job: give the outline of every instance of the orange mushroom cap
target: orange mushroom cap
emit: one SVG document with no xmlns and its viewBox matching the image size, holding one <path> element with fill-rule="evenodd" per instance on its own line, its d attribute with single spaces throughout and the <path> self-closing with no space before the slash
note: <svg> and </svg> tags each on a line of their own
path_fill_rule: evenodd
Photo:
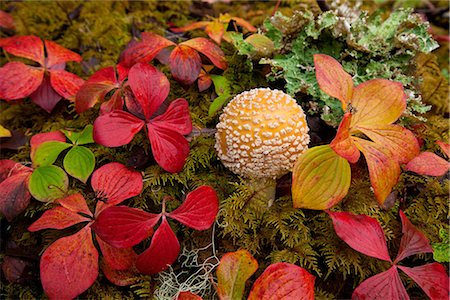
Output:
<svg viewBox="0 0 450 300">
<path fill-rule="evenodd" d="M 242 93 L 234 97 L 225 108 L 217 125 L 216 142 L 215 147 L 223 164 L 236 174 L 251 178 L 277 178 L 291 171 L 299 155 L 305 151 L 309 142 L 308 128 L 303 110 L 292 97 L 279 90 L 272 90 L 268 88 L 257 88 Z"/>
</svg>

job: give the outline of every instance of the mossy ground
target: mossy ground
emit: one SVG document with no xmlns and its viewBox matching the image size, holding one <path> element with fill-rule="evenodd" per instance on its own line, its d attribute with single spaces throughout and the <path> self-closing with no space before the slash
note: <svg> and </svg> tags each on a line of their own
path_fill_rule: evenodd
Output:
<svg viewBox="0 0 450 300">
<path fill-rule="evenodd" d="M 387 265 L 351 249 L 335 234 L 330 220 L 324 212 L 294 209 L 288 191 L 289 181 L 288 176 L 279 181 L 277 192 L 278 197 L 270 207 L 258 190 L 225 169 L 216 156 L 213 135 L 192 136 L 190 155 L 182 172 L 171 175 L 150 162 L 140 169 L 145 175 L 144 190 L 141 195 L 130 200 L 125 204 L 152 212 L 159 211 L 162 198 L 168 195 L 180 200 L 185 193 L 203 184 L 212 185 L 220 195 L 221 209 L 215 232 L 216 256 L 242 248 L 249 249 L 259 262 L 260 268 L 254 279 L 269 263 L 283 261 L 299 264 L 316 276 L 316 295 L 321 299 L 350 297 L 352 290 L 363 280 L 386 269 Z M 143 31 L 150 31 L 169 36 L 168 24 L 179 26 L 223 13 L 244 18 L 259 27 L 272 12 L 276 1 L 216 3 L 212 5 L 187 1 L 154 1 L 136 2 L 128 1 L 82 2 L 74 1 L 26 2 L 0 2 L 0 9 L 7 11 L 15 18 L 17 35 L 34 35 L 54 41 L 82 55 L 82 64 L 69 64 L 67 69 L 86 79 L 98 69 L 116 64 L 120 54 L 132 37 Z M 448 177 L 434 178 L 404 173 L 395 191 L 396 203 L 387 210 L 380 209 L 374 199 L 364 161 L 353 167 L 352 185 L 348 195 L 335 209 L 365 214 L 377 218 L 383 226 L 392 256 L 396 254 L 402 232 L 397 210 L 402 209 L 412 223 L 425 233 L 431 242 L 440 242 L 439 229 L 443 228 L 448 231 Z M 8 283 L 2 278 L 1 297 L 9 299 L 34 299 L 43 297 L 38 270 L 39 255 L 52 242 L 68 232 L 48 230 L 31 234 L 26 229 L 48 206 L 33 200 L 26 212 L 11 223 L 1 218 L 1 257 L 16 256 L 26 261 L 27 268 L 16 283 Z M 442 63 L 449 59 L 442 50 L 438 60 L 432 55 L 417 56 L 418 75 L 423 77 L 420 86 L 424 102 L 434 106 L 426 116 L 427 120 L 418 132 L 424 143 L 422 150 L 437 151 L 436 140 L 448 141 L 448 79 L 441 75 Z M 50 115 L 27 99 L 16 106 L 0 102 L 0 124 L 9 129 L 20 131 L 29 137 L 37 133 L 63 129 L 81 129 L 94 121 L 98 113 L 98 107 L 80 115 L 75 113 L 73 103 L 62 101 Z M 246 56 L 238 55 L 231 45 L 223 44 L 222 48 L 227 56 L 229 67 L 223 74 L 230 82 L 233 95 L 254 87 L 280 84 L 266 80 L 264 67 L 250 62 Z M 112 298 L 131 299 L 146 295 L 150 297 L 158 285 L 156 278 L 142 277 L 136 285 L 129 287 L 112 286 L 101 274 L 97 281 L 81 298 L 98 299 Z M 183 97 L 189 101 L 192 120 L 197 128 L 214 128 L 219 115 L 208 116 L 208 109 L 213 95 L 212 88 L 200 94 L 195 86 L 185 89 L 171 79 L 171 98 Z M 139 151 L 152 155 L 147 139 L 141 133 L 128 146 L 113 148 L 90 145 L 97 159 L 97 166 L 114 160 L 125 164 Z M 189 249 L 201 248 L 211 242 L 211 231 L 196 232 L 171 224 L 183 246 Z M 315 13 L 320 11 L 315 1 L 282 1 L 279 11 L 290 16 L 294 9 L 307 9 Z M 24 146 L 16 151 L 2 150 L 1 157 L 29 163 L 30 146 Z M 73 182 L 70 189 L 83 192 L 92 208 L 93 203 L 89 186 Z M 411 297 L 424 297 L 423 293 L 407 277 L 403 277 Z M 426 254 L 407 260 L 412 265 L 432 261 L 432 254 Z M 203 32 L 195 31 L 185 36 L 204 36 Z M 174 272 L 179 272 L 182 264 L 176 263 L 173 267 Z M 179 205 L 178 200 L 169 204 L 169 210 Z M 7 55 L 1 55 L 0 64 L 7 62 Z M 212 254 L 200 253 L 200 259 Z M 158 65 L 168 75 L 166 66 Z"/>
</svg>

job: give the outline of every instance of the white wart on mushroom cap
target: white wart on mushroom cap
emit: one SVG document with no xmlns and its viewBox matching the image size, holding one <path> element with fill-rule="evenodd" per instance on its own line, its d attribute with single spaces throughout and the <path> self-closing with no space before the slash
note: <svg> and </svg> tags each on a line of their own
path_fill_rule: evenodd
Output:
<svg viewBox="0 0 450 300">
<path fill-rule="evenodd" d="M 267 88 L 256 88 L 242 93 L 233 98 L 225 108 L 217 125 L 216 142 L 215 147 L 223 164 L 236 174 L 251 178 L 277 178 L 291 171 L 299 155 L 305 151 L 309 142 L 308 129 L 304 112 L 293 98 L 281 91 Z"/>
</svg>

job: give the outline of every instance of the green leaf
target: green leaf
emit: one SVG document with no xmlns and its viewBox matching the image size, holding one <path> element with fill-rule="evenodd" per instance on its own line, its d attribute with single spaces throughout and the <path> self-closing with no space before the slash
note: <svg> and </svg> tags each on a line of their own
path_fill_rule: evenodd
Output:
<svg viewBox="0 0 450 300">
<path fill-rule="evenodd" d="M 210 75 L 211 78 L 214 84 L 216 94 L 220 96 L 221 95 L 229 95 L 231 92 L 228 80 L 223 76 L 217 75 Z"/>
<path fill-rule="evenodd" d="M 74 177 L 85 183 L 93 171 L 95 166 L 95 157 L 91 150 L 85 147 L 79 146 L 74 146 L 66 155 L 63 162 L 64 167 L 67 173 L 73 177 Z"/>
<path fill-rule="evenodd" d="M 214 99 L 209 108 L 208 115 L 211 116 L 212 116 L 219 110 L 230 100 L 231 96 L 227 94 L 228 95 L 221 95 Z"/>
<path fill-rule="evenodd" d="M 30 178 L 29 183 L 29 190 L 32 196 L 38 200 L 43 202 L 47 202 L 55 200 L 64 197 L 67 192 L 68 188 L 68 177 L 66 173 L 59 167 L 52 165 L 48 166 L 42 166 L 35 169 Z"/>
<path fill-rule="evenodd" d="M 254 257 L 246 250 L 240 250 L 224 254 L 217 269 L 217 277 L 218 281 L 217 290 L 220 300 L 233 299 L 242 299 L 245 287 L 245 283 L 250 276 L 257 270 L 258 264 Z"/>
<path fill-rule="evenodd" d="M 64 130 L 61 130 L 70 141 L 74 144 L 78 145 L 82 145 L 92 143 L 94 143 L 93 136 L 93 127 L 92 125 L 88 125 L 80 132 L 76 132 Z"/>
<path fill-rule="evenodd" d="M 38 146 L 32 158 L 33 164 L 34 167 L 47 166 L 52 165 L 56 160 L 60 153 L 72 145 L 64 142 L 54 141 L 47 141 Z"/>
<path fill-rule="evenodd" d="M 435 261 L 442 263 L 449 262 L 450 260 L 450 253 L 449 236 L 448 232 L 444 229 L 442 227 L 439 231 L 439 235 L 443 242 L 439 243 L 434 243 L 432 244 L 433 252 L 433 257 Z"/>
<path fill-rule="evenodd" d="M 325 145 L 311 148 L 301 155 L 294 166 L 292 178 L 292 197 L 295 208 L 300 208 L 322 210 L 327 209 L 338 203 L 347 195 L 351 179 L 351 170 L 348 161 L 334 152 L 329 145 Z"/>
</svg>

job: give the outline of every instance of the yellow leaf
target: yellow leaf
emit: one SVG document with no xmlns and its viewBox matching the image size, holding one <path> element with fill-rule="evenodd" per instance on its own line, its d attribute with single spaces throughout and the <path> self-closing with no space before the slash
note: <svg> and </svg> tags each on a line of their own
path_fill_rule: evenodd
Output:
<svg viewBox="0 0 450 300">
<path fill-rule="evenodd" d="M 10 131 L 2 126 L 1 124 L 0 126 L 0 138 L 5 137 L 11 137 L 12 135 Z"/>
<path fill-rule="evenodd" d="M 351 171 L 350 166 L 347 160 L 341 157 L 327 144 L 322 146 L 314 147 L 309 149 L 299 157 L 293 169 L 292 190 L 293 203 L 295 208 L 300 208 L 322 210 L 327 209 L 338 203 L 347 195 L 351 179 Z"/>
</svg>

